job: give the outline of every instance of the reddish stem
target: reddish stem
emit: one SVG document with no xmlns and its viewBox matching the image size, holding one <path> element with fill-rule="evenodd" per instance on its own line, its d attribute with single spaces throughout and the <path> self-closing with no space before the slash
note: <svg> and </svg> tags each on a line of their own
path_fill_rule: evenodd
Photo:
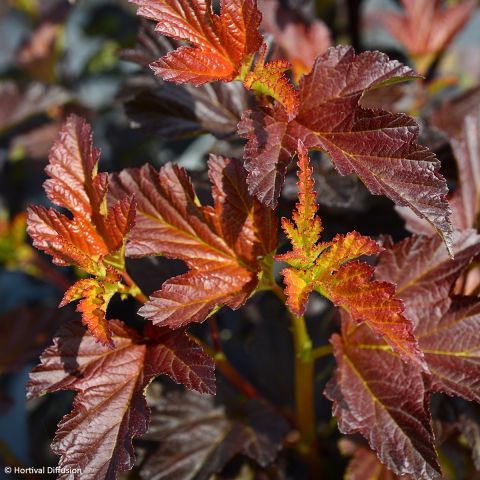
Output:
<svg viewBox="0 0 480 480">
<path fill-rule="evenodd" d="M 211 339 L 213 348 L 216 353 L 217 353 L 222 351 L 218 327 L 217 323 L 216 318 L 217 317 L 213 316 L 208 319 L 209 323 Z"/>
<path fill-rule="evenodd" d="M 139 303 L 144 304 L 148 301 L 148 299 L 140 290 L 136 284 L 130 276 L 126 271 L 122 272 L 122 277 L 128 287 L 135 288 L 139 291 L 134 296 L 134 297 Z"/>
<path fill-rule="evenodd" d="M 263 398 L 258 392 L 253 385 L 252 385 L 239 374 L 230 363 L 226 357 L 222 352 L 219 352 L 214 355 L 215 364 L 217 368 L 228 381 L 239 391 L 248 398 Z"/>
</svg>

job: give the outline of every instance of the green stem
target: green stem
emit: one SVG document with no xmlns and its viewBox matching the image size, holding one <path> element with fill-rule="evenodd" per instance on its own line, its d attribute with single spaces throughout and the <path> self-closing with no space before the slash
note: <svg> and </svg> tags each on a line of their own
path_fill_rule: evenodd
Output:
<svg viewBox="0 0 480 480">
<path fill-rule="evenodd" d="M 291 314 L 294 346 L 295 364 L 295 401 L 296 421 L 301 437 L 298 447 L 299 451 L 309 463 L 311 477 L 320 480 L 321 476 L 317 445 L 314 393 L 314 378 L 315 360 L 313 353 L 312 342 L 307 332 L 305 320 L 303 316 L 299 317 Z"/>
<path fill-rule="evenodd" d="M 313 349 L 312 354 L 314 360 L 316 360 L 329 355 L 333 353 L 333 349 L 332 345 L 323 345 Z"/>
</svg>

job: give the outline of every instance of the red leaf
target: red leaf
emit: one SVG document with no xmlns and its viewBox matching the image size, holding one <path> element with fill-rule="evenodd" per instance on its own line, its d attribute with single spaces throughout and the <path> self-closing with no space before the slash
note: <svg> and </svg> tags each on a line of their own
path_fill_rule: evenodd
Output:
<svg viewBox="0 0 480 480">
<path fill-rule="evenodd" d="M 152 379 L 159 374 L 166 374 L 176 381 L 203 392 L 214 392 L 213 362 L 203 354 L 198 346 L 180 337 L 184 332 L 175 332 L 175 338 L 169 336 L 144 345 L 136 332 L 126 327 L 120 321 L 114 320 L 109 322 L 115 347 L 111 349 L 97 343 L 95 338 L 85 331 L 79 324 L 71 322 L 64 325 L 53 345 L 43 352 L 40 365 L 32 371 L 28 389 L 29 398 L 60 390 L 73 390 L 78 392 L 75 398 L 73 411 L 61 420 L 52 447 L 54 451 L 61 456 L 59 466 L 64 469 L 81 469 L 81 479 L 116 478 L 116 472 L 131 469 L 134 462 L 134 451 L 131 443 L 132 437 L 144 434 L 147 430 L 149 415 L 144 396 L 144 391 Z M 58 478 L 70 478 L 67 473 Z M 178 341 L 179 351 L 174 348 Z"/>
<path fill-rule="evenodd" d="M 380 461 L 397 475 L 407 474 L 417 479 L 440 479 L 441 475 L 436 453 L 430 415 L 428 409 L 428 396 L 422 375 L 416 367 L 405 363 L 363 325 L 359 325 L 341 336 L 335 334 L 331 340 L 338 365 L 335 376 L 328 384 L 325 393 L 329 399 L 333 401 L 333 413 L 337 418 L 340 431 L 345 434 L 361 433 L 367 440 L 371 448 L 376 451 Z"/>
<path fill-rule="evenodd" d="M 46 171 L 50 178 L 44 184 L 45 191 L 52 202 L 61 207 L 70 210 L 73 220 L 54 209 L 47 209 L 41 206 L 33 206 L 28 209 L 28 233 L 32 237 L 34 246 L 53 256 L 53 263 L 60 265 L 75 265 L 96 278 L 79 281 L 68 290 L 61 305 L 64 305 L 75 299 L 82 298 L 77 310 L 82 312 L 82 320 L 101 343 L 112 346 L 109 329 L 105 316 L 108 303 L 113 295 L 120 287 L 117 276 L 110 263 L 121 269 L 124 260 L 122 248 L 129 232 L 133 226 L 135 215 L 135 202 L 132 196 L 122 198 L 108 209 L 106 201 L 106 195 L 108 187 L 108 174 L 98 172 L 99 151 L 93 147 L 91 128 L 83 119 L 72 115 L 67 120 L 50 152 L 48 165 Z"/>
<path fill-rule="evenodd" d="M 288 59 L 292 65 L 295 79 L 297 81 L 305 74 L 309 73 L 317 56 L 324 53 L 332 44 L 330 32 L 327 26 L 320 19 L 310 19 L 308 24 L 291 10 L 282 3 L 277 0 L 264 0 L 259 2 L 262 13 L 262 26 L 268 33 L 272 34 L 276 45 L 281 49 L 279 57 Z"/>
<path fill-rule="evenodd" d="M 120 197 L 126 193 L 135 195 L 138 202 L 137 221 L 127 245 L 127 254 L 136 257 L 151 255 L 160 255 L 185 261 L 190 270 L 185 274 L 166 281 L 141 310 L 141 314 L 155 323 L 175 328 L 194 322 L 202 322 L 215 307 L 224 304 L 236 309 L 243 304 L 257 286 L 261 258 L 272 252 L 276 247 L 277 237 L 274 214 L 249 195 L 246 186 L 245 173 L 239 161 L 225 158 L 212 156 L 209 162 L 209 174 L 212 184 L 214 207 L 200 205 L 185 171 L 169 163 L 158 172 L 148 166 L 138 170 L 126 170 L 112 177 L 112 190 L 115 196 Z"/>
<path fill-rule="evenodd" d="M 456 159 L 459 178 L 459 188 L 455 191 L 450 200 L 452 208 L 452 222 L 455 227 L 461 230 L 471 228 L 475 228 L 479 212 L 478 198 L 480 197 L 480 111 L 475 115 L 469 115 L 463 119 L 461 131 L 456 134 L 450 134 L 449 139 Z"/>
<path fill-rule="evenodd" d="M 410 55 L 415 56 L 439 52 L 445 49 L 450 43 L 455 35 L 461 30 L 472 14 L 475 6 L 475 1 L 466 1 L 446 9 L 442 8 L 439 0 L 402 0 L 405 11 L 404 15 L 384 11 L 382 17 L 388 30 L 406 49 Z"/>
<path fill-rule="evenodd" d="M 419 315 L 423 315 L 422 307 L 417 308 L 418 304 L 423 305 L 426 298 L 433 305 L 448 297 L 453 284 L 461 272 L 480 251 L 480 238 L 475 231 L 470 230 L 462 232 L 455 232 L 453 236 L 453 246 L 454 260 L 451 259 L 443 247 L 441 240 L 437 236 L 427 237 L 414 235 L 396 244 L 390 249 L 385 250 L 380 256 L 375 272 L 376 279 L 394 283 L 397 287 L 397 294 L 405 303 L 407 317 L 417 326 L 420 320 Z"/>
<path fill-rule="evenodd" d="M 230 81 L 235 78 L 243 62 L 259 49 L 263 40 L 258 31 L 261 16 L 257 9 L 255 0 L 220 0 L 220 15 L 213 14 L 211 0 L 162 0 L 158 1 L 148 0 L 131 0 L 139 6 L 138 14 L 158 22 L 155 30 L 166 36 L 182 41 L 186 41 L 193 46 L 182 46 L 153 63 L 151 67 L 161 78 L 179 83 L 191 83 L 197 85 L 216 80 Z"/>
<path fill-rule="evenodd" d="M 356 450 L 348 465 L 347 470 L 345 473 L 344 480 L 408 480 L 413 477 L 408 476 L 402 476 L 400 477 L 396 475 L 381 464 L 374 452 L 367 448 L 361 447 Z"/>
<path fill-rule="evenodd" d="M 446 255 L 437 237 L 412 237 L 395 245 L 381 255 L 377 273 L 378 277 L 397 283 L 397 295 L 404 299 L 409 317 L 413 319 L 415 324 L 415 335 L 423 352 L 431 374 L 431 389 L 471 400 L 480 401 L 480 364 L 478 359 L 480 350 L 480 307 L 477 297 L 449 297 L 453 285 L 462 271 L 480 251 L 480 237 L 472 230 L 456 234 L 454 243 L 455 259 L 451 259 Z"/>
<path fill-rule="evenodd" d="M 428 299 L 424 297 L 423 309 L 416 312 L 420 320 L 415 330 L 415 334 L 424 353 L 432 376 L 431 390 L 446 393 L 452 396 L 458 396 L 468 400 L 480 401 L 480 303 L 476 297 L 455 297 L 452 302 L 448 298 L 437 304 L 432 304 Z"/>
<path fill-rule="evenodd" d="M 202 348 L 187 335 L 185 331 L 165 332 L 157 332 L 158 328 L 148 323 L 145 332 L 148 338 L 148 348 L 144 371 L 145 375 L 157 376 L 156 369 L 161 364 L 163 374 L 167 375 L 175 382 L 184 386 L 190 390 L 194 390 L 203 394 L 215 394 L 216 390 L 215 379 L 215 369 L 213 360 L 203 352 Z"/>
<path fill-rule="evenodd" d="M 275 206 L 284 181 L 286 169 L 297 147 L 298 139 L 302 140 L 306 147 L 320 149 L 329 154 L 336 169 L 343 175 L 355 172 L 373 194 L 384 194 L 399 205 L 408 206 L 419 216 L 428 220 L 443 236 L 449 247 L 451 233 L 446 182 L 439 172 L 440 163 L 428 149 L 417 144 L 418 126 L 411 118 L 405 115 L 364 109 L 358 103 L 365 91 L 414 77 L 415 73 L 410 69 L 378 52 L 365 52 L 356 56 L 351 47 L 337 47 L 318 57 L 311 73 L 302 78 L 299 87 L 300 113 L 291 121 L 281 109 L 247 112 L 239 125 L 239 133 L 249 140 L 245 150 L 247 164 L 249 189 L 266 205 Z"/>
<path fill-rule="evenodd" d="M 426 370 L 424 358 L 413 333 L 412 322 L 403 315 L 404 307 L 403 302 L 395 296 L 395 288 L 393 284 L 385 282 L 372 281 L 374 267 L 358 262 L 352 262 L 343 266 L 328 280 L 320 283 L 320 290 L 329 292 L 326 296 L 335 304 L 348 311 L 354 320 L 363 321 L 376 333 L 382 336 L 393 349 L 403 360 L 415 363 Z"/>
</svg>

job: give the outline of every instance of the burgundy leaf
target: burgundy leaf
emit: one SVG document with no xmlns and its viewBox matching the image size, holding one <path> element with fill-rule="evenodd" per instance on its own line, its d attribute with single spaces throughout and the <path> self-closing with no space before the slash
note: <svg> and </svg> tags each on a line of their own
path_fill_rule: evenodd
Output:
<svg viewBox="0 0 480 480">
<path fill-rule="evenodd" d="M 333 413 L 337 417 L 339 430 L 345 434 L 360 433 L 366 438 L 371 448 L 376 451 L 380 461 L 397 475 L 410 475 L 417 479 L 440 479 L 441 475 L 434 444 L 434 440 L 428 404 L 429 399 L 422 375 L 418 369 L 409 364 L 403 363 L 399 356 L 392 353 L 391 349 L 371 333 L 366 326 L 361 325 L 340 336 L 335 334 L 331 340 L 337 362 L 337 369 L 334 377 L 327 385 L 325 393 L 329 399 L 333 401 Z"/>
<path fill-rule="evenodd" d="M 112 178 L 112 192 L 118 198 L 126 193 L 135 195 L 138 203 L 137 220 L 127 247 L 127 255 L 137 257 L 151 255 L 160 255 L 185 261 L 189 268 L 187 273 L 167 280 L 158 291 L 152 295 L 149 302 L 140 310 L 140 314 L 158 324 L 176 328 L 190 323 L 203 321 L 215 307 L 224 304 L 232 308 L 240 307 L 251 294 L 257 285 L 261 259 L 276 248 L 277 236 L 274 214 L 248 194 L 245 179 L 246 175 L 239 161 L 213 156 L 209 160 L 209 172 L 215 206 L 200 206 L 185 170 L 167 163 L 159 172 L 148 166 L 138 170 L 125 170 Z"/>
<path fill-rule="evenodd" d="M 64 324 L 52 346 L 45 350 L 41 358 L 41 363 L 32 371 L 28 389 L 29 398 L 60 390 L 73 390 L 77 392 L 72 412 L 62 419 L 52 445 L 53 451 L 61 456 L 59 466 L 65 469 L 81 469 L 83 479 L 115 479 L 117 471 L 125 471 L 132 468 L 135 459 L 131 439 L 146 432 L 149 420 L 149 415 L 144 396 L 145 389 L 154 377 L 161 374 L 167 374 L 175 381 L 183 383 L 188 387 L 204 392 L 214 392 L 213 362 L 201 352 L 198 346 L 179 336 L 184 332 L 176 332 L 174 337 L 159 338 L 146 344 L 142 343 L 141 337 L 118 320 L 112 320 L 110 324 L 114 344 L 113 348 L 99 344 L 80 324 L 72 322 Z M 59 478 L 69 478 L 69 474 L 61 474 Z M 174 350 L 178 341 L 179 351 Z"/>
<path fill-rule="evenodd" d="M 286 170 L 295 151 L 299 138 L 309 148 L 320 149 L 328 153 L 338 172 L 343 175 L 355 172 L 373 194 L 384 194 L 399 205 L 410 207 L 417 215 L 428 220 L 444 238 L 446 245 L 450 247 L 451 228 L 448 203 L 446 199 L 447 187 L 445 180 L 439 173 L 440 164 L 433 153 L 416 143 L 419 131 L 413 119 L 405 115 L 364 109 L 358 103 L 365 91 L 414 77 L 415 73 L 410 69 L 378 52 L 365 52 L 357 56 L 351 47 L 330 48 L 324 55 L 318 57 L 310 74 L 302 78 L 299 87 L 300 108 L 297 117 L 291 121 L 279 105 L 270 110 L 246 112 L 239 126 L 239 134 L 248 139 L 245 151 L 246 165 L 250 192 L 254 194 L 265 204 L 274 207 L 284 182 Z"/>
</svg>

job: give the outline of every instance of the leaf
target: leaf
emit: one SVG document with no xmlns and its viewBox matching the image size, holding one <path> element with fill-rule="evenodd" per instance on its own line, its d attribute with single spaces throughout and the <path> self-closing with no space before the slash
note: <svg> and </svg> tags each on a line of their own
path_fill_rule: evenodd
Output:
<svg viewBox="0 0 480 480">
<path fill-rule="evenodd" d="M 124 93 L 130 99 L 125 103 L 126 112 L 134 126 L 152 131 L 165 138 L 175 138 L 210 133 L 219 138 L 227 138 L 235 134 L 237 126 L 242 114 L 248 107 L 248 95 L 241 82 L 217 83 L 207 84 L 197 87 L 189 85 L 178 85 L 163 81 L 157 77 L 152 78 L 150 69 L 139 77 L 127 83 Z M 135 49 L 123 52 L 122 58 L 146 66 L 160 56 L 165 54 L 175 47 L 174 43 L 155 34 L 152 24 L 144 24 L 140 30 L 138 43 Z"/>
<path fill-rule="evenodd" d="M 476 99 L 478 92 L 474 90 L 454 101 L 448 102 L 433 116 L 433 125 L 443 132 L 449 141 L 456 161 L 458 174 L 458 185 L 449 199 L 452 212 L 451 220 L 455 229 L 463 230 L 476 227 L 477 219 L 479 213 L 480 175 L 479 165 L 480 161 L 480 144 L 478 140 L 480 133 L 480 108 Z M 415 233 L 429 235 L 433 232 L 430 225 L 411 217 L 410 212 L 400 209 L 399 213 L 406 221 L 406 228 Z"/>
<path fill-rule="evenodd" d="M 410 55 L 416 56 L 439 52 L 445 49 L 469 19 L 475 6 L 475 2 L 466 1 L 445 9 L 441 8 L 441 3 L 437 0 L 401 0 L 405 11 L 404 15 L 391 12 L 384 12 L 382 16 L 384 24 L 388 30 L 406 49 Z"/>
<path fill-rule="evenodd" d="M 460 273 L 480 251 L 480 238 L 474 230 L 469 230 L 462 232 L 454 232 L 452 245 L 454 256 L 453 261 L 443 247 L 441 240 L 435 236 L 430 237 L 414 235 L 396 244 L 390 249 L 385 250 L 380 256 L 375 272 L 375 277 L 379 280 L 390 282 L 397 286 L 397 295 L 405 302 L 406 315 L 417 326 L 423 313 L 417 304 L 423 305 L 426 299 L 433 305 L 448 297 L 454 282 L 458 277 Z"/>
<path fill-rule="evenodd" d="M 249 61 L 249 57 L 260 48 L 262 40 L 258 30 L 261 19 L 254 0 L 246 0 L 220 1 L 220 16 L 213 13 L 211 2 L 207 0 L 163 0 L 159 1 L 145 0 L 131 0 L 139 6 L 138 14 L 157 22 L 156 31 L 163 35 L 185 42 L 193 46 L 182 46 L 151 64 L 151 67 L 157 75 L 164 79 L 178 83 L 190 83 L 198 85 L 217 80 L 230 81 L 236 77 L 243 63 Z"/>
<path fill-rule="evenodd" d="M 478 360 L 480 348 L 480 338 L 477 334 L 479 327 L 480 304 L 476 297 L 449 297 L 453 285 L 463 270 L 480 251 L 479 235 L 473 230 L 455 234 L 454 242 L 455 260 L 449 259 L 440 247 L 437 237 L 412 237 L 395 245 L 381 254 L 376 276 L 397 283 L 397 293 L 405 302 L 408 315 L 415 323 L 415 335 L 423 352 L 431 374 L 431 390 L 441 392 L 471 400 L 480 401 L 480 387 L 478 380 L 480 373 L 480 365 Z"/>
<path fill-rule="evenodd" d="M 51 447 L 60 457 L 59 467 L 66 470 L 80 469 L 83 479 L 115 479 L 117 471 L 127 471 L 134 465 L 134 453 L 131 441 L 132 437 L 142 435 L 146 432 L 149 421 L 149 415 L 144 396 L 144 391 L 152 379 L 159 374 L 166 374 L 190 388 L 195 388 L 202 392 L 214 393 L 213 362 L 203 354 L 196 344 L 186 349 L 185 342 L 181 343 L 177 353 L 172 347 L 177 343 L 177 338 L 145 345 L 138 334 L 116 319 L 109 322 L 115 347 L 113 349 L 100 344 L 76 322 L 65 323 L 53 343 L 42 355 L 40 364 L 32 371 L 28 388 L 28 399 L 59 390 L 73 390 L 77 392 L 72 411 L 62 419 Z M 192 380 L 193 376 L 201 377 L 203 381 Z M 58 478 L 70 478 L 67 472 Z M 174 332 L 177 337 L 185 333 Z"/>
<path fill-rule="evenodd" d="M 261 259 L 276 249 L 277 235 L 274 214 L 249 195 L 246 186 L 245 173 L 240 161 L 212 155 L 209 161 L 209 172 L 215 206 L 200 206 L 185 170 L 168 163 L 158 172 L 149 166 L 126 170 L 112 177 L 112 193 L 118 198 L 126 194 L 134 194 L 138 203 L 137 221 L 127 245 L 127 255 L 135 257 L 158 255 L 184 260 L 189 269 L 187 273 L 167 280 L 140 311 L 141 315 L 157 324 L 175 328 L 194 322 L 202 322 L 216 307 L 224 304 L 232 308 L 240 307 L 256 288 L 261 270 Z"/>
<path fill-rule="evenodd" d="M 456 134 L 449 135 L 450 143 L 457 163 L 457 167 L 459 178 L 459 187 L 454 193 L 451 199 L 452 213 L 452 222 L 455 227 L 461 230 L 476 227 L 479 212 L 480 184 L 480 108 L 476 114 L 465 117 L 461 123 L 462 127 L 461 131 Z"/>
<path fill-rule="evenodd" d="M 17 54 L 17 63 L 19 67 L 27 72 L 34 78 L 47 84 L 55 82 L 55 65 L 60 52 L 59 48 L 57 48 L 57 43 L 61 34 L 61 27 L 57 24 L 47 20 L 41 23 L 31 34 L 30 38 L 21 47 Z"/>
<path fill-rule="evenodd" d="M 67 292 L 61 305 L 64 305 L 75 299 L 83 298 L 80 303 L 78 309 L 82 314 L 83 321 L 97 338 L 106 345 L 111 345 L 109 330 L 105 315 L 109 300 L 121 286 L 116 277 L 113 281 L 111 276 L 118 277 L 111 265 L 123 271 L 123 250 L 127 235 L 133 226 L 135 215 L 135 202 L 133 197 L 124 197 L 108 208 L 106 200 L 108 185 L 108 174 L 98 172 L 99 151 L 93 147 L 91 128 L 83 119 L 72 115 L 68 118 L 51 150 L 46 171 L 50 178 L 44 182 L 44 188 L 50 200 L 55 204 L 70 211 L 73 217 L 72 219 L 52 208 L 48 209 L 42 206 L 31 206 L 28 210 L 27 229 L 35 247 L 51 255 L 58 266 L 74 265 L 97 278 L 79 281 Z"/>
<path fill-rule="evenodd" d="M 162 330 L 148 323 L 144 332 L 147 337 L 147 342 L 149 346 L 148 361 L 144 368 L 146 375 L 158 375 L 155 371 L 156 367 L 161 366 L 163 374 L 167 375 L 175 382 L 189 389 L 205 394 L 215 394 L 216 390 L 214 361 L 206 355 L 200 345 L 190 338 L 183 329 L 174 332 Z"/>
<path fill-rule="evenodd" d="M 79 117 L 71 115 L 67 120 L 60 132 L 58 139 L 52 148 L 49 157 L 49 164 L 45 170 L 51 178 L 45 182 L 44 187 L 49 199 L 55 204 L 70 211 L 74 215 L 72 220 L 55 210 L 39 206 L 29 208 L 28 231 L 33 240 L 34 246 L 53 256 L 54 262 L 60 265 L 76 264 L 92 274 L 97 270 L 93 264 L 121 248 L 125 236 L 133 226 L 135 210 L 133 197 L 125 197 L 107 210 L 105 195 L 108 187 L 108 176 L 104 173 L 97 174 L 99 151 L 93 147 L 90 125 Z"/>
<path fill-rule="evenodd" d="M 0 134 L 29 118 L 47 111 L 53 107 L 65 104 L 70 100 L 70 95 L 62 88 L 55 86 L 46 86 L 39 83 L 33 83 L 29 85 L 22 90 L 14 83 L 10 81 L 0 82 Z"/>
<path fill-rule="evenodd" d="M 468 445 L 472 451 L 472 457 L 476 470 L 479 471 L 480 469 L 480 427 L 478 423 L 474 420 L 470 418 L 465 415 L 463 415 L 458 422 L 458 427 L 461 432 L 465 437 L 467 441 Z"/>
<path fill-rule="evenodd" d="M 259 97 L 270 97 L 277 101 L 284 107 L 290 118 L 294 118 L 298 110 L 298 100 L 297 93 L 289 82 L 288 78 L 285 74 L 291 67 L 290 63 L 285 60 L 278 60 L 265 63 L 266 45 L 264 43 L 254 68 L 246 76 L 243 83 L 246 88 L 252 90 Z"/>
<path fill-rule="evenodd" d="M 377 333 L 383 336 L 392 347 L 404 359 L 424 366 L 423 358 L 413 335 L 411 322 L 403 316 L 403 303 L 394 297 L 395 289 L 391 283 L 372 281 L 374 267 L 354 260 L 363 255 L 377 254 L 382 250 L 376 242 L 355 232 L 336 236 L 331 242 L 319 243 L 322 228 L 320 220 L 316 215 L 317 207 L 315 203 L 316 195 L 306 148 L 299 142 L 298 178 L 299 202 L 293 216 L 294 224 L 283 218 L 282 223 L 285 232 L 292 244 L 293 250 L 275 258 L 288 262 L 290 266 L 282 271 L 286 287 L 287 305 L 294 314 L 299 316 L 304 313 L 309 295 L 315 289 L 335 304 L 349 312 L 356 321 L 363 321 Z"/>
<path fill-rule="evenodd" d="M 158 449 L 150 456 L 141 470 L 142 478 L 154 480 L 166 479 L 185 480 L 207 480 L 220 471 L 235 455 L 244 454 L 264 466 L 272 462 L 281 446 L 283 438 L 288 430 L 288 424 L 265 406 L 255 401 L 248 401 L 246 408 L 246 416 L 243 420 L 228 418 L 222 407 L 215 407 L 212 398 L 191 393 L 172 392 L 166 398 L 162 398 L 153 412 L 151 426 L 145 438 L 159 443 Z"/>
<path fill-rule="evenodd" d="M 19 308 L 8 312 L 0 317 L 0 336 L 2 343 L 2 348 L 0 352 L 0 372 L 3 373 L 13 372 L 23 367 L 29 362 L 37 358 L 51 338 L 59 324 L 71 317 L 71 312 L 67 311 L 59 315 L 57 310 L 45 306 L 31 307 L 23 306 Z"/>
<path fill-rule="evenodd" d="M 295 80 L 297 81 L 305 74 L 309 73 L 317 56 L 324 53 L 331 45 L 332 41 L 329 29 L 321 20 L 308 18 L 309 24 L 296 12 L 290 10 L 291 4 L 286 5 L 276 0 L 264 0 L 259 3 L 262 14 L 262 27 L 269 33 L 273 35 L 273 39 L 280 50 L 279 58 L 287 58 L 292 65 Z"/>
<path fill-rule="evenodd" d="M 407 480 L 412 477 L 402 475 L 401 477 L 397 476 L 380 463 L 374 452 L 367 448 L 359 447 L 355 452 L 348 465 L 344 478 L 344 480 Z"/>
<path fill-rule="evenodd" d="M 12 270 L 19 269 L 32 274 L 37 273 L 33 263 L 35 252 L 27 242 L 26 235 L 26 216 L 24 212 L 19 213 L 9 220 L 8 212 L 0 208 L 0 263 L 8 270 Z"/>
<path fill-rule="evenodd" d="M 419 216 L 428 220 L 443 236 L 448 247 L 450 243 L 451 229 L 447 199 L 447 186 L 445 180 L 439 173 L 440 164 L 432 152 L 416 143 L 418 135 L 418 125 L 407 115 L 364 109 L 358 103 L 362 95 L 369 90 L 415 77 L 415 72 L 378 52 L 366 52 L 356 55 L 351 47 L 330 48 L 324 55 L 318 57 L 311 72 L 300 81 L 298 96 L 300 103 L 299 114 L 292 121 L 278 108 L 264 112 L 250 111 L 245 113 L 239 125 L 239 134 L 248 139 L 245 151 L 249 190 L 268 206 L 275 207 L 285 178 L 285 172 L 300 139 L 307 148 L 320 149 L 328 153 L 336 169 L 342 176 L 355 172 L 374 195 L 385 195 L 399 205 L 408 206 Z"/>
<path fill-rule="evenodd" d="M 99 280 L 96 278 L 91 278 L 79 280 L 67 290 L 59 306 L 62 307 L 72 302 L 81 299 L 77 307 L 77 311 L 82 313 L 82 321 L 96 338 L 102 343 L 113 348 L 113 344 L 109 327 L 106 317 L 106 313 L 108 305 L 112 297 L 120 289 L 119 278 L 115 271 L 108 271 L 105 280 Z"/>
<path fill-rule="evenodd" d="M 423 351 L 431 373 L 432 381 L 431 390 L 480 402 L 480 303 L 476 297 L 454 297 L 452 301 L 447 298 L 437 304 L 430 303 L 427 299 L 424 303 L 423 310 L 417 310 L 417 315 L 420 320 L 415 330 L 415 334 Z"/>
<path fill-rule="evenodd" d="M 249 190 L 268 206 L 275 207 L 284 181 L 287 168 L 300 140 L 310 149 L 320 149 L 328 153 L 337 171 L 342 175 L 356 173 L 372 193 L 385 195 L 399 205 L 408 206 L 419 216 L 428 220 L 443 237 L 448 247 L 450 243 L 451 229 L 448 204 L 446 199 L 447 187 L 445 180 L 439 173 L 440 164 L 432 152 L 416 143 L 418 135 L 418 125 L 407 115 L 364 109 L 359 105 L 360 98 L 366 91 L 417 76 L 412 70 L 378 52 L 366 52 L 356 55 L 351 47 L 338 47 L 330 49 L 316 60 L 312 72 L 300 81 L 298 94 L 300 104 L 298 116 L 291 121 L 280 108 L 246 112 L 239 126 L 239 134 L 248 139 L 245 151 Z"/>
<path fill-rule="evenodd" d="M 434 446 L 434 438 L 428 406 L 429 399 L 422 375 L 416 367 L 404 362 L 367 329 L 364 324 L 343 332 L 342 337 L 336 334 L 331 339 L 337 364 L 335 376 L 328 383 L 325 392 L 326 396 L 333 401 L 333 413 L 337 418 L 339 430 L 345 434 L 359 433 L 366 438 L 371 448 L 376 451 L 380 461 L 397 475 L 410 475 L 416 479 L 441 479 L 441 474 Z"/>
</svg>

